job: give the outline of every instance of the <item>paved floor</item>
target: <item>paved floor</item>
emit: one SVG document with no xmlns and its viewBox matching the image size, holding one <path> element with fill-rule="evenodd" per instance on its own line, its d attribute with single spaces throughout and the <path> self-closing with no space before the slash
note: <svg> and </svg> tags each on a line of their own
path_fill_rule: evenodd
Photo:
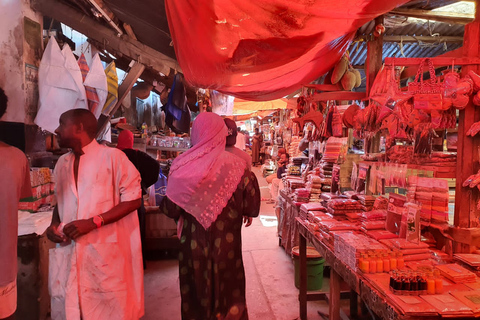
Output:
<svg viewBox="0 0 480 320">
<path fill-rule="evenodd" d="M 294 284 L 294 266 L 290 257 L 278 243 L 276 232 L 276 219 L 272 205 L 262 201 L 260 217 L 254 220 L 252 225 L 242 231 L 244 265 L 246 272 L 246 281 L 247 289 L 246 296 L 250 319 L 275 320 L 291 320 L 299 318 L 298 291 Z M 148 262 L 148 267 L 145 273 L 145 320 L 180 319 L 180 301 L 178 271 L 178 264 L 176 259 L 164 259 Z M 321 319 L 317 311 L 328 313 L 328 307 L 325 301 L 308 302 L 308 319 Z M 259 168 L 254 168 L 254 171 L 258 176 L 263 198 L 270 198 L 265 180 L 259 173 Z M 328 278 L 325 278 L 322 291 L 328 291 Z"/>
</svg>

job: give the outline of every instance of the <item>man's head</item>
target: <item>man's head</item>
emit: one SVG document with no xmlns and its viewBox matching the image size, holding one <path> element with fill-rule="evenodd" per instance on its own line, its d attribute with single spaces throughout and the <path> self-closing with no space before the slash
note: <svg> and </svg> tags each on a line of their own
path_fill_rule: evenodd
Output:
<svg viewBox="0 0 480 320">
<path fill-rule="evenodd" d="M 226 146 L 232 146 L 236 144 L 237 129 L 235 121 L 231 120 L 233 119 L 225 118 L 224 121 L 227 127 L 228 131 L 228 135 L 226 139 Z"/>
<path fill-rule="evenodd" d="M 123 130 L 119 133 L 118 137 L 117 148 L 121 150 L 128 149 L 133 149 L 134 140 L 134 136 L 132 132 L 128 130 Z"/>
<path fill-rule="evenodd" d="M 284 153 L 280 155 L 278 163 L 279 161 L 281 164 L 288 163 L 289 157 L 290 156 L 286 153 Z"/>
<path fill-rule="evenodd" d="M 74 149 L 80 147 L 80 148 L 91 142 L 95 138 L 97 131 L 97 121 L 94 115 L 88 109 L 73 109 L 62 114 L 59 121 L 59 126 L 55 131 L 61 147 Z"/>
<path fill-rule="evenodd" d="M 279 148 L 278 150 L 278 154 L 279 158 L 281 156 L 279 155 L 286 154 L 286 149 L 284 148 Z"/>
<path fill-rule="evenodd" d="M 259 132 L 259 128 L 255 128 L 255 134 L 258 134 Z"/>
<path fill-rule="evenodd" d="M 7 106 L 8 100 L 8 99 L 3 89 L 1 87 L 0 89 L 0 118 L 5 114 Z"/>
<path fill-rule="evenodd" d="M 242 132 L 241 127 L 237 127 L 237 132 L 241 132 L 241 130 Z"/>
</svg>

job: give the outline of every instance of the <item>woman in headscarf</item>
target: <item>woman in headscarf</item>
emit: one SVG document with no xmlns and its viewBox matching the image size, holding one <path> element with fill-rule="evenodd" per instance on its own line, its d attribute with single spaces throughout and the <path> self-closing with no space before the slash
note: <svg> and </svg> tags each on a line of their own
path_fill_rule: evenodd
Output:
<svg viewBox="0 0 480 320">
<path fill-rule="evenodd" d="M 263 139 L 263 135 L 260 133 L 258 128 L 255 128 L 255 133 L 252 139 L 252 162 L 255 167 L 258 164 L 256 163 L 260 164 L 260 150 L 262 147 Z"/>
<path fill-rule="evenodd" d="M 181 249 L 179 256 L 179 267 L 182 319 L 248 319 L 245 295 L 245 275 L 242 257 L 241 230 L 243 221 L 249 226 L 253 217 L 258 216 L 260 205 L 260 192 L 255 175 L 247 169 L 245 161 L 238 157 L 232 157 L 231 153 L 225 151 L 226 138 L 228 133 L 226 125 L 221 117 L 213 113 L 201 113 L 193 123 L 191 138 L 193 147 L 175 159 L 171 167 L 166 194 L 160 208 L 166 215 L 176 220 Z"/>
</svg>

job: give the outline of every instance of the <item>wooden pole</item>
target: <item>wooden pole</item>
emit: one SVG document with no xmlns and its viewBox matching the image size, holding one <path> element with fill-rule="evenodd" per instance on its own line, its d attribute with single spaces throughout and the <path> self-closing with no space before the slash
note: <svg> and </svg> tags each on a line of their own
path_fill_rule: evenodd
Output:
<svg viewBox="0 0 480 320">
<path fill-rule="evenodd" d="M 366 72 L 366 88 L 367 97 L 370 93 L 370 91 L 376 76 L 380 70 L 382 66 L 383 48 L 383 35 L 381 35 L 374 40 L 367 43 L 367 47 Z M 384 16 L 380 16 L 375 19 L 375 25 L 383 24 L 384 20 Z"/>
<path fill-rule="evenodd" d="M 462 183 L 472 174 L 477 172 L 480 167 L 479 163 L 478 148 L 480 146 L 478 137 L 467 137 L 466 133 L 474 122 L 480 121 L 480 108 L 474 106 L 471 98 L 469 103 L 465 109 L 459 112 L 459 119 L 457 153 L 456 190 L 454 224 L 456 227 L 469 228 L 478 226 L 478 220 L 476 206 L 476 202 L 478 198 L 478 191 L 468 188 L 462 187 Z M 479 53 L 480 21 L 479 2 L 476 0 L 476 6 L 475 21 L 466 25 L 465 28 L 463 52 L 465 58 L 469 58 L 478 57 Z M 475 247 L 456 242 L 454 248 L 454 252 L 468 252 L 473 251 Z M 471 70 L 478 72 L 478 65 L 468 65 L 461 68 L 463 77 Z"/>
</svg>

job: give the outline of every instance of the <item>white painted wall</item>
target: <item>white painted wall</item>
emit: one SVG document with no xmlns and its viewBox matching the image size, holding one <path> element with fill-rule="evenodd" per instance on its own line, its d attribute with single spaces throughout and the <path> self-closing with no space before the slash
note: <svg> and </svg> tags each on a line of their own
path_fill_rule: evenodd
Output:
<svg viewBox="0 0 480 320">
<path fill-rule="evenodd" d="M 0 24 L 0 86 L 5 92 L 9 100 L 6 113 L 0 120 L 25 123 L 26 119 L 25 105 L 26 101 L 25 85 L 24 32 L 23 22 L 25 16 L 36 22 L 42 23 L 42 17 L 30 9 L 30 0 L 0 0 L 0 11 L 1 13 Z"/>
</svg>

